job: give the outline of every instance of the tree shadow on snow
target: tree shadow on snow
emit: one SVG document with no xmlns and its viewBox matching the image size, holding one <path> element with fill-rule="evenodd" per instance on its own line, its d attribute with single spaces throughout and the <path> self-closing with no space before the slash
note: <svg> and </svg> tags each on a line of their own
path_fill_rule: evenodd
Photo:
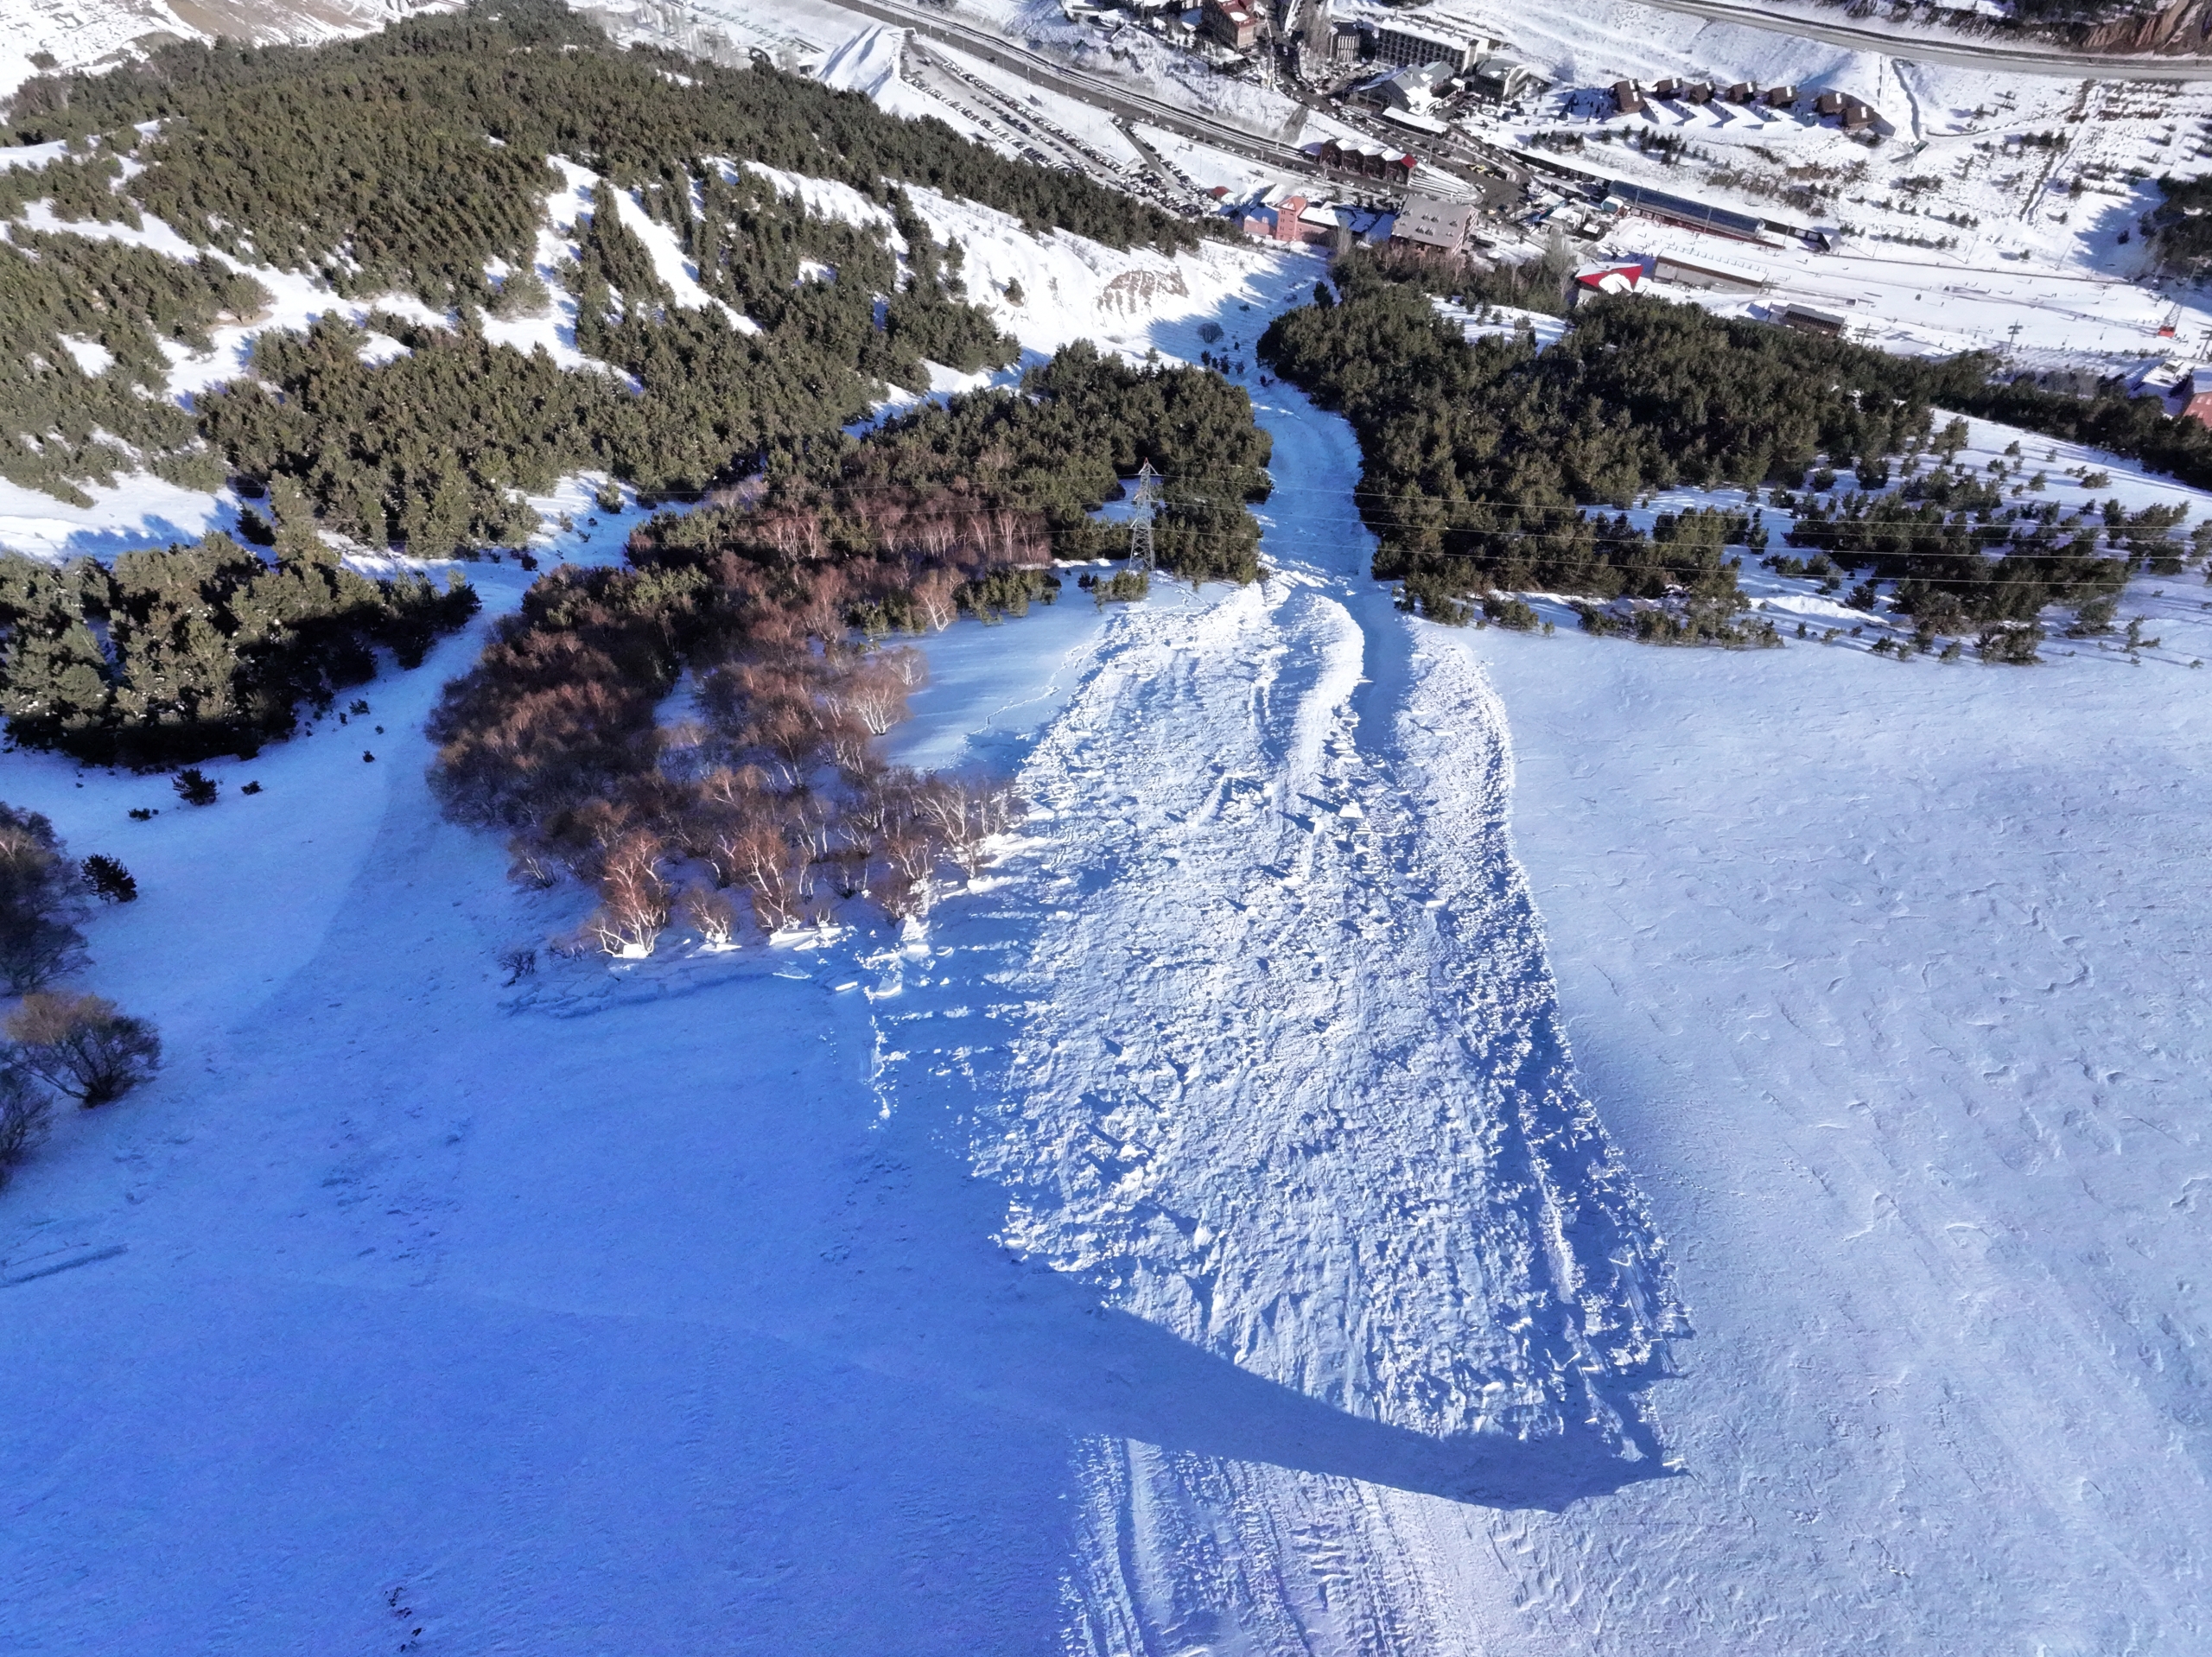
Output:
<svg viewBox="0 0 2212 1657">
<path fill-rule="evenodd" d="M 128 527 L 81 529 L 70 533 L 61 544 L 60 552 L 64 559 L 88 556 L 105 563 L 128 552 L 163 550 L 176 545 L 192 545 L 213 532 L 237 533 L 238 511 L 228 502 L 218 502 L 202 530 L 186 527 L 157 514 L 146 516 Z"/>
</svg>

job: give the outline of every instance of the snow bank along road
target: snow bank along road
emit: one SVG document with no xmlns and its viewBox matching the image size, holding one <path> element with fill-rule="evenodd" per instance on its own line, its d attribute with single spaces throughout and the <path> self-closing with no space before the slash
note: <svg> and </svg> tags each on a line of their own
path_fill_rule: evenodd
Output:
<svg viewBox="0 0 2212 1657">
<path fill-rule="evenodd" d="M 2029 674 L 1887 663 L 1808 645 L 1753 658 L 1439 632 L 1398 617 L 1364 575 L 1350 433 L 1278 389 L 1261 395 L 1278 447 L 1264 589 L 1160 596 L 1048 651 L 1066 693 L 1019 762 L 1039 819 L 981 889 L 944 905 L 924 942 L 878 937 L 498 983 L 493 952 L 555 926 L 577 899 L 504 890 L 498 845 L 439 822 L 422 786 L 421 714 L 473 641 L 370 693 L 383 733 L 334 727 L 220 774 L 266 791 L 187 814 L 158 785 L 16 753 L 0 764 L 0 796 L 51 813 L 76 848 L 124 854 L 147 895 L 95 921 L 96 987 L 162 1022 L 170 1069 L 144 1095 L 71 1121 L 0 1201 L 0 1650 L 1610 1654 L 2184 1649 L 2203 1644 L 2204 1061 L 2196 858 L 2207 675 L 2084 662 Z M 1220 315 L 1237 350 L 1313 274 L 1294 261 Z M 1194 356 L 1192 321 L 1156 330 L 1163 348 Z"/>
</svg>

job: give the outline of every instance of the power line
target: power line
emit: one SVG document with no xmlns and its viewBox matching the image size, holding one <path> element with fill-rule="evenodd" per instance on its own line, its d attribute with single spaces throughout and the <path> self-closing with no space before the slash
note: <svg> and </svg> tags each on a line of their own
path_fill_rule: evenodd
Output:
<svg viewBox="0 0 2212 1657">
<path fill-rule="evenodd" d="M 1771 512 L 1796 521 L 1833 523 L 1861 521 L 1815 516 L 1747 498 L 1740 508 L 1725 505 L 1689 505 L 1670 507 L 1565 503 L 1527 498 L 1462 498 L 1402 491 L 1343 489 L 1276 483 L 1260 501 L 1200 495 L 1161 499 L 1162 505 L 1264 505 L 1277 495 L 1288 494 L 1388 502 L 1417 501 L 1453 510 L 1483 509 L 1520 513 L 1548 512 L 1572 521 L 1644 511 L 1677 517 L 1699 511 L 1732 516 Z M 885 479 L 823 483 L 811 479 L 817 487 L 831 495 L 913 494 L 917 486 Z M 659 499 L 696 505 L 720 491 L 646 490 L 639 492 Z M 1942 501 L 1904 502 L 1910 506 L 1935 509 L 1955 516 L 1979 510 L 2005 510 L 1981 505 L 1953 507 Z M 990 498 L 986 511 L 1039 511 L 1039 506 L 1013 499 Z M 1201 473 L 1167 473 L 1154 472 L 1154 478 L 1161 486 L 1187 478 L 1209 478 L 1218 474 Z M 1850 492 L 1868 500 L 1902 500 L 1902 497 L 1858 490 Z M 2075 509 L 2070 517 L 2075 521 L 2099 509 L 2085 503 Z M 2015 504 L 2010 511 L 2037 511 Z M 962 496 L 968 502 L 987 498 Z"/>
<path fill-rule="evenodd" d="M 1578 516 L 1566 521 L 1557 529 L 1533 528 L 1462 524 L 1432 526 L 1424 519 L 1407 517 L 1391 517 L 1363 513 L 1357 528 L 1372 534 L 1376 517 L 1380 517 L 1383 528 L 1434 527 L 1491 541 L 1550 541 L 1566 535 L 1573 524 L 1589 524 L 1597 533 L 1595 539 L 1602 543 L 1611 534 L 1611 526 L 1605 518 L 1600 509 L 1560 509 L 1580 511 Z M 1078 528 L 1054 529 L 1039 523 L 1025 531 L 1029 537 L 1060 541 L 1080 537 L 1088 532 Z M 1840 518 L 1837 519 L 1811 519 L 1806 521 L 1840 528 L 1865 524 L 1883 527 L 1884 520 Z M 1995 527 L 1942 520 L 1920 522 L 1921 529 L 1965 530 Z M 1178 529 L 1176 532 L 1184 538 L 1204 540 L 1233 540 L 1240 537 L 1192 529 Z M 1762 551 L 1739 540 L 1707 547 L 1709 550 L 1723 553 L 1737 548 L 1750 555 Z M 1649 532 L 1631 528 L 1629 535 L 1649 541 Z M 1859 549 L 1869 556 L 1898 555 L 1867 549 Z M 1802 549 L 1815 555 L 1828 550 L 1817 546 Z M 1443 504 L 1487 506 L 1492 503 L 1446 503 Z M 2104 533 L 2106 527 L 2101 519 L 2096 521 L 2096 532 Z M 1091 520 L 1103 527 L 1111 527 L 1111 520 Z M 2008 536 L 2002 544 L 2018 546 L 2019 542 Z M 1665 546 L 1683 543 L 1653 541 L 1653 544 Z M 2132 525 L 2137 529 L 2158 529 L 2163 526 Z M 1134 517 L 1128 521 L 1134 532 L 1138 524 Z M 1651 565 L 1647 568 L 1672 568 L 1666 565 Z M 2065 526 L 2037 524 L 2037 528 Z"/>
<path fill-rule="evenodd" d="M 1701 571 L 1682 563 L 1624 562 L 1594 557 L 1579 561 L 1592 568 L 1624 575 L 1656 575 L 1669 578 L 1673 585 L 1686 585 L 1698 575 L 1728 573 L 1729 564 Z M 1991 578 L 1949 577 L 1917 574 L 1872 580 L 1909 581 L 1926 587 L 1982 589 L 1995 584 L 1994 574 L 2001 566 L 2001 560 L 1984 559 L 1985 565 L 1993 574 Z M 1245 545 L 1243 537 L 1194 530 L 1180 532 L 1179 539 L 1205 544 Z M 1038 530 L 1033 537 L 1051 543 L 1072 537 L 1079 532 Z M 1843 568 L 1853 568 L 1874 561 L 1876 557 L 1898 555 L 1859 555 Z M 1445 554 L 1442 557 L 1465 559 L 1481 556 L 1478 553 Z M 2097 562 L 2119 562 L 2120 554 Z M 1783 575 L 1782 579 L 1810 579 Z M 1379 580 L 1395 581 L 1399 577 L 1376 577 Z M 1599 602 L 1595 594 L 1580 595 Z M 1740 568 L 1741 558 L 1730 561 Z"/>
<path fill-rule="evenodd" d="M 1372 533 L 1380 517 L 1382 527 L 1440 527 L 1497 542 L 1548 541 L 1568 530 L 1571 524 L 1590 524 L 1604 531 L 1605 508 L 1529 500 L 1462 500 L 1400 492 L 1343 491 L 1291 485 L 1270 492 L 1319 494 L 1393 502 L 1427 501 L 1446 509 L 1551 512 L 1563 515 L 1557 530 L 1465 524 L 1430 526 L 1422 519 L 1362 511 L 1360 528 Z M 1129 520 L 1131 568 L 1151 568 L 1157 557 L 1153 543 L 1154 512 L 1159 499 L 1159 486 L 1171 479 L 1216 475 L 1202 473 L 1162 474 L 1147 460 L 1137 475 L 1132 500 L 1136 511 Z M 1594 543 L 1588 553 L 1576 560 L 1627 575 L 1656 575 L 1683 584 L 1701 574 L 1717 575 L 1742 566 L 1742 557 L 1727 559 L 1731 546 L 1742 547 L 1744 557 L 1758 550 L 1737 542 L 1704 549 L 1726 562 L 1701 571 L 1687 561 L 1623 562 L 1604 557 Z M 1847 569 L 1887 558 L 1957 556 L 1980 557 L 1991 575 L 1982 578 L 1911 575 L 1902 578 L 1931 587 L 1980 588 L 1991 585 L 2003 559 L 1983 557 L 1983 549 L 1975 548 L 1960 555 L 1916 553 L 1909 549 L 1885 551 L 1859 548 L 1839 554 Z M 884 479 L 845 484 L 820 484 L 824 492 L 852 493 L 886 492 L 912 493 L 912 486 Z M 1246 546 L 1244 536 L 1179 527 L 1175 532 L 1179 541 L 1205 544 Z M 1087 536 L 1087 531 L 1075 528 L 1055 530 L 1038 523 L 1026 530 L 1024 538 L 1055 545 Z M 2018 556 L 2065 555 L 2064 546 L 2021 548 L 2008 539 L 2006 543 Z M 1448 559 L 1483 558 L 1483 549 L 1434 554 Z M 1970 529 L 1977 526 L 1955 522 L 1948 515 L 1927 528 Z M 1685 511 L 1714 511 L 1725 517 L 1747 515 L 1723 507 L 1691 507 Z M 1039 509 L 1000 503 L 985 511 L 1027 512 Z M 1806 521 L 1842 525 L 1869 520 L 1813 518 Z M 2109 554 L 2096 562 L 2114 562 L 2139 556 L 2132 552 Z M 1827 556 L 1832 549 L 1815 547 L 1801 549 L 1815 556 Z M 1218 498 L 1198 497 L 1187 504 L 1222 504 Z M 712 492 L 684 492 L 701 500 Z M 1795 516 L 1778 507 L 1777 512 Z M 1645 532 L 1632 531 L 1641 539 Z"/>
</svg>

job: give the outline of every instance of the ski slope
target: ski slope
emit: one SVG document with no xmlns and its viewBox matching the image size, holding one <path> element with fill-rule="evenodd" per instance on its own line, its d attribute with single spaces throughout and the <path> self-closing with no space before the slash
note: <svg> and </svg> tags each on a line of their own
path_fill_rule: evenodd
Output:
<svg viewBox="0 0 2212 1657">
<path fill-rule="evenodd" d="M 1738 659 L 1611 651 L 1581 637 L 1516 639 L 1492 632 L 1449 641 L 1484 663 L 1510 713 L 1516 755 L 1516 842 L 1543 914 L 1580 1065 L 1669 1237 L 1697 1336 L 1675 1347 L 1682 1374 L 1654 1393 L 1659 1425 L 1687 1480 L 1507 1526 L 1532 1585 L 1518 1651 L 2186 1651 L 2208 1641 L 2202 1540 L 2208 1524 L 2202 1274 L 2209 1255 L 2202 900 L 2185 875 L 2209 804 L 2199 755 L 2212 716 L 2201 671 L 2086 653 L 2027 671 L 1904 663 L 1812 645 Z"/>
<path fill-rule="evenodd" d="M 903 757 L 1014 771 L 1038 812 L 975 889 L 949 894 L 926 929 L 500 977 L 494 955 L 574 922 L 581 893 L 512 892 L 497 842 L 439 822 L 423 784 L 422 715 L 474 637 L 367 689 L 372 713 L 214 771 L 221 803 L 188 811 L 162 782 L 0 755 L 0 797 L 50 813 L 74 850 L 121 855 L 146 896 L 93 920 L 92 986 L 161 1022 L 169 1066 L 145 1093 L 69 1119 L 0 1198 L 0 1557 L 10 1648 L 28 1650 L 1397 1654 L 2188 1650 L 2204 1642 L 2206 1157 L 2197 882 L 2209 649 L 2178 576 L 2151 583 L 2167 649 L 2141 663 L 2089 649 L 2031 670 L 1879 661 L 1843 644 L 1731 656 L 1415 624 L 1367 579 L 1350 431 L 1287 390 L 1254 388 L 1276 447 L 1262 587 L 1178 591 L 1099 617 L 1074 587 L 1047 617 L 940 635 Z M 1216 291 L 1108 335 L 1190 358 L 1210 314 L 1237 357 L 1315 272 L 1298 257 L 1219 267 Z M 488 616 L 513 607 L 523 574 L 477 566 Z M 611 557 L 626 525 L 610 514 L 565 544 Z"/>
</svg>

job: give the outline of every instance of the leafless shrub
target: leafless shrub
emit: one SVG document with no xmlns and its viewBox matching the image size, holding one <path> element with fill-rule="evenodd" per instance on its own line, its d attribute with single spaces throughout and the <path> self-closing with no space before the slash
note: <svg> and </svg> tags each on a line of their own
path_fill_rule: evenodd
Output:
<svg viewBox="0 0 2212 1657">
<path fill-rule="evenodd" d="M 547 947 L 553 955 L 563 960 L 575 960 L 599 951 L 600 946 L 599 936 L 587 925 L 571 932 L 549 937 Z"/>
<path fill-rule="evenodd" d="M 808 794 L 793 801 L 784 819 L 788 837 L 811 863 L 830 856 L 835 841 L 837 814 L 833 804 L 820 795 Z"/>
<path fill-rule="evenodd" d="M 869 890 L 890 919 L 899 922 L 926 916 L 931 896 L 931 876 L 938 858 L 938 848 L 925 834 L 909 828 L 887 835 L 880 849 L 880 868 L 869 883 Z"/>
<path fill-rule="evenodd" d="M 757 807 L 766 795 L 768 781 L 758 766 L 748 765 L 736 768 L 720 766 L 700 779 L 698 795 L 702 802 L 714 805 L 745 808 Z"/>
<path fill-rule="evenodd" d="M 931 779 L 920 789 L 917 797 L 918 813 L 964 874 L 973 880 L 987 862 L 986 848 L 990 838 L 1007 830 L 1017 820 L 1020 802 L 1009 788 L 940 778 Z"/>
<path fill-rule="evenodd" d="M 684 721 L 658 728 L 656 733 L 658 770 L 671 778 L 689 780 L 702 776 L 715 768 L 723 747 L 717 733 L 707 724 L 698 721 Z"/>
<path fill-rule="evenodd" d="M 908 694 L 925 685 L 930 676 L 926 655 L 912 646 L 898 645 L 878 651 L 872 660 Z"/>
<path fill-rule="evenodd" d="M 738 844 L 735 859 L 740 879 L 750 898 L 756 921 L 763 933 L 771 935 L 794 924 L 800 917 L 808 892 L 805 853 L 793 847 L 779 828 L 766 822 L 754 825 Z"/>
<path fill-rule="evenodd" d="M 871 746 L 872 737 L 868 727 L 858 717 L 845 717 L 827 727 L 823 733 L 823 743 L 830 760 L 846 779 L 863 778 L 874 765 Z"/>
<path fill-rule="evenodd" d="M 849 675 L 841 688 L 842 701 L 869 736 L 883 736 L 908 716 L 907 698 L 913 683 L 899 668 L 879 657 L 864 663 Z M 918 659 L 920 653 L 905 646 L 883 654 Z"/>
<path fill-rule="evenodd" d="M 718 946 L 729 944 L 735 934 L 739 917 L 734 905 L 724 892 L 712 888 L 695 886 L 686 890 L 681 905 L 683 921 L 697 930 L 708 943 Z"/>
<path fill-rule="evenodd" d="M 510 859 L 508 878 L 514 884 L 529 891 L 550 889 L 559 880 L 559 865 L 550 849 L 532 834 L 520 834 L 511 838 L 508 846 Z"/>
<path fill-rule="evenodd" d="M 864 847 L 841 846 L 823 866 L 828 872 L 831 886 L 840 898 L 849 899 L 864 895 L 867 890 L 868 849 Z"/>
<path fill-rule="evenodd" d="M 873 775 L 846 803 L 843 820 L 861 834 L 872 838 L 880 837 L 912 815 L 906 807 L 911 797 L 913 772 L 894 767 Z"/>
<path fill-rule="evenodd" d="M 608 849 L 599 883 L 601 905 L 585 924 L 607 955 L 650 955 L 670 920 L 669 886 L 658 868 L 664 847 L 657 836 L 636 831 Z"/>
<path fill-rule="evenodd" d="M 149 1021 L 122 1014 L 113 1003 L 96 995 L 35 993 L 27 996 L 6 1021 L 6 1035 L 16 1044 L 22 1067 L 88 1108 L 105 1103 L 149 1079 L 161 1064 L 161 1042 Z"/>
<path fill-rule="evenodd" d="M 954 594 L 960 583 L 960 576 L 950 569 L 940 567 L 923 572 L 911 589 L 917 612 L 931 632 L 941 632 L 949 627 L 958 614 Z"/>
<path fill-rule="evenodd" d="M 44 1137 L 50 1123 L 51 1101 L 22 1069 L 12 1065 L 0 1070 L 0 1186 L 5 1186 L 15 1167 L 25 1159 Z"/>
</svg>

